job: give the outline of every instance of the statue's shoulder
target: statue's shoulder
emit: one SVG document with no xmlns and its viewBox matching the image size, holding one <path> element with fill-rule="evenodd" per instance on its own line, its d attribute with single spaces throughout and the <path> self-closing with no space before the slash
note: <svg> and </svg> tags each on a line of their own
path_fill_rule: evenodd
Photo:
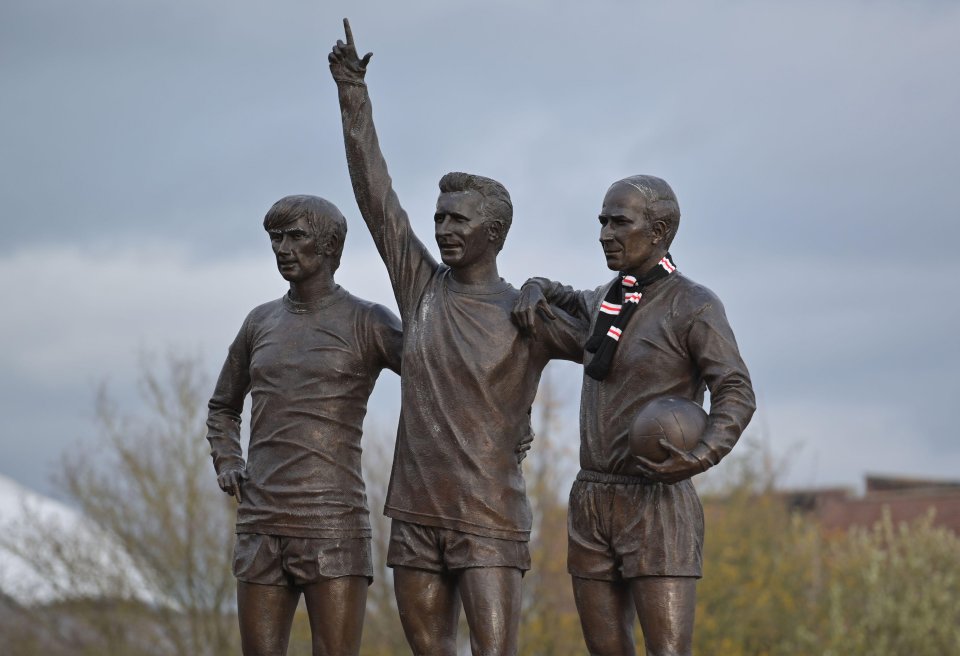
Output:
<svg viewBox="0 0 960 656">
<path fill-rule="evenodd" d="M 399 324 L 400 321 L 396 314 L 386 307 L 373 301 L 356 296 L 349 292 L 345 292 L 344 303 L 359 315 L 363 316 L 365 320 L 369 321 L 376 324 L 386 324 L 390 325 Z"/>
<path fill-rule="evenodd" d="M 249 323 L 256 323 L 267 317 L 274 315 L 283 310 L 284 301 L 283 296 L 263 303 L 254 307 L 248 314 L 246 320 Z"/>
<path fill-rule="evenodd" d="M 709 308 L 716 308 L 723 309 L 723 305 L 718 296 L 709 288 L 678 272 L 674 277 L 674 308 L 682 314 L 695 314 Z"/>
</svg>

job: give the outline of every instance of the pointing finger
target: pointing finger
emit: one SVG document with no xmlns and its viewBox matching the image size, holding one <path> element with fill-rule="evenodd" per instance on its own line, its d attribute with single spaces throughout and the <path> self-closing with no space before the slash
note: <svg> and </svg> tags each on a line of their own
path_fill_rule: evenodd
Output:
<svg viewBox="0 0 960 656">
<path fill-rule="evenodd" d="M 228 483 L 230 494 L 236 498 L 239 502 L 241 498 L 240 485 L 240 473 L 236 471 L 233 471 L 229 473 Z"/>
<path fill-rule="evenodd" d="M 352 32 L 348 18 L 344 18 L 343 22 L 346 39 L 347 44 L 354 45 L 354 40 Z"/>
</svg>

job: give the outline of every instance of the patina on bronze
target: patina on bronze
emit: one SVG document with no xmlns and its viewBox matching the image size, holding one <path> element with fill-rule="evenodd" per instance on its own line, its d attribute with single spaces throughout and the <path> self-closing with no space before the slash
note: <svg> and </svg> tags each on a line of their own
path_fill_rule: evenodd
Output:
<svg viewBox="0 0 960 656">
<path fill-rule="evenodd" d="M 558 310 L 556 319 L 537 326 L 535 338 L 522 335 L 510 317 L 519 292 L 498 275 L 497 259 L 512 219 L 512 205 L 505 187 L 490 178 L 455 172 L 442 177 L 433 230 L 443 263 L 437 263 L 424 244 L 416 237 L 395 193 L 378 142 L 364 78 L 371 55 L 359 58 L 346 20 L 346 43 L 339 40 L 329 57 L 331 72 L 338 86 L 348 166 L 358 205 L 386 266 L 404 323 L 404 362 L 401 417 L 385 513 L 393 519 L 388 565 L 393 567 L 397 601 L 406 638 L 415 654 L 455 655 L 456 631 L 461 604 L 466 614 L 474 654 L 516 654 L 522 572 L 529 568 L 528 538 L 532 522 L 520 462 L 531 437 L 530 410 L 543 367 L 551 357 L 580 361 L 585 324 Z"/>
<path fill-rule="evenodd" d="M 384 307 L 356 298 L 334 282 L 346 233 L 346 221 L 335 205 L 315 196 L 290 196 L 276 202 L 264 219 L 280 274 L 290 283 L 287 295 L 251 310 L 230 348 L 209 405 L 208 438 L 220 488 L 237 498 L 237 534 L 233 570 L 238 580 L 238 612 L 244 655 L 285 654 L 299 595 L 304 594 L 316 656 L 358 654 L 368 585 L 372 577 L 369 519 L 360 461 L 360 441 L 367 400 L 382 369 L 399 372 L 402 340 L 399 320 Z M 240 417 L 247 394 L 252 398 L 251 429 L 246 463 L 241 454 Z"/>
<path fill-rule="evenodd" d="M 584 374 L 581 401 L 581 470 L 570 494 L 568 564 L 586 643 L 591 654 L 633 655 L 634 614 L 639 617 L 648 656 L 691 655 L 697 578 L 702 574 L 703 511 L 690 478 L 719 462 L 733 447 L 755 411 L 755 400 L 750 379 L 720 301 L 711 291 L 674 270 L 644 288 L 639 303 L 619 335 L 609 371 L 601 380 Z M 609 268 L 640 281 L 659 265 L 671 270 L 674 264 L 661 265 L 679 225 L 680 214 L 675 195 L 665 181 L 651 176 L 634 176 L 614 183 L 606 194 L 600 216 L 600 242 Z M 694 449 L 685 452 L 664 440 L 660 443 L 671 455 L 660 464 L 630 455 L 629 429 L 640 408 L 653 399 L 670 395 L 702 403 L 705 389 L 710 390 L 710 411 L 706 428 Z M 540 277 L 525 282 L 514 314 L 518 323 L 528 330 L 560 308 L 574 316 L 595 323 L 611 285 L 622 285 L 621 276 L 593 291 L 579 291 Z M 584 352 L 584 365 L 590 364 L 594 354 Z M 613 312 L 617 308 L 604 305 L 603 312 Z"/>
</svg>

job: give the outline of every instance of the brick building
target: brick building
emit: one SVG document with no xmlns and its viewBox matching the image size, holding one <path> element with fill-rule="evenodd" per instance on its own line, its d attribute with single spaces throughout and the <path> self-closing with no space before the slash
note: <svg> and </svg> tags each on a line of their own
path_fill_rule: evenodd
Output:
<svg viewBox="0 0 960 656">
<path fill-rule="evenodd" d="M 881 519 L 886 509 L 894 523 L 909 522 L 922 518 L 932 511 L 934 515 L 933 525 L 948 528 L 960 536 L 960 481 L 932 480 L 891 476 L 867 475 L 864 494 L 858 495 L 846 488 L 827 488 L 785 491 L 781 493 L 788 507 L 796 511 L 812 514 L 827 531 L 840 531 L 855 527 L 869 528 Z"/>
</svg>

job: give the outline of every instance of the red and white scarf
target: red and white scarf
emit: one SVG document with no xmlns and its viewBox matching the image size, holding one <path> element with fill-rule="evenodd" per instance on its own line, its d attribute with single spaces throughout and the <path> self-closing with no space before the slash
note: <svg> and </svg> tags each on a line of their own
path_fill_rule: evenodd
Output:
<svg viewBox="0 0 960 656">
<path fill-rule="evenodd" d="M 620 273 L 620 285 L 612 284 L 601 304 L 593 332 L 585 344 L 585 350 L 595 355 L 585 370 L 588 375 L 597 380 L 603 380 L 608 374 L 623 330 L 641 301 L 644 289 L 650 284 L 668 276 L 676 270 L 676 266 L 668 252 L 657 264 L 640 279 L 628 274 Z"/>
</svg>

